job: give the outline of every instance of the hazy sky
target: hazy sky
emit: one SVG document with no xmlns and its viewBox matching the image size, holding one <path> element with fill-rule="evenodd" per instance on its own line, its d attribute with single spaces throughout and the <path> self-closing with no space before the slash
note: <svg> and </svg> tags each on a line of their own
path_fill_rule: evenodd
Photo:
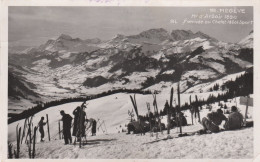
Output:
<svg viewBox="0 0 260 162">
<path fill-rule="evenodd" d="M 10 45 L 29 46 L 36 46 L 41 44 L 51 38 L 56 38 L 61 34 L 66 34 L 83 39 L 92 38 L 99 38 L 105 40 L 110 39 L 117 34 L 122 34 L 126 35 L 137 34 L 145 30 L 156 28 L 164 28 L 169 31 L 176 29 L 192 30 L 194 32 L 201 31 L 220 40 L 227 42 L 237 42 L 246 36 L 253 29 L 253 25 L 230 25 L 208 24 L 199 25 L 195 24 L 182 24 L 183 20 L 186 18 L 190 19 L 192 14 L 210 14 L 209 9 L 215 7 L 9 7 L 9 41 Z M 231 14 L 236 15 L 238 20 L 249 21 L 253 20 L 253 7 L 239 7 L 235 9 L 244 9 L 245 13 Z M 173 19 L 177 20 L 177 25 L 169 22 Z M 220 7 L 223 8 L 235 8 L 233 7 Z"/>
</svg>

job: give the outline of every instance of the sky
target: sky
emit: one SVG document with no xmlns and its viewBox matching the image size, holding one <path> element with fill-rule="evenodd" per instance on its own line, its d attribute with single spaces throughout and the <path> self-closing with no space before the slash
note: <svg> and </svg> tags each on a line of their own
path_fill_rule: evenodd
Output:
<svg viewBox="0 0 260 162">
<path fill-rule="evenodd" d="M 222 7 L 218 8 L 214 7 L 42 7 L 44 6 L 36 7 L 13 6 L 9 7 L 8 24 L 8 37 L 10 46 L 37 46 L 44 43 L 48 40 L 57 38 L 60 34 L 67 34 L 75 38 L 77 37 L 82 39 L 97 38 L 104 40 L 109 40 L 118 34 L 129 35 L 133 35 L 149 29 L 158 28 L 163 28 L 170 32 L 171 31 L 177 29 L 190 30 L 194 32 L 200 31 L 224 42 L 238 42 L 246 36 L 253 30 L 253 24 L 242 25 L 218 24 L 183 24 L 184 19 L 195 20 L 191 18 L 191 14 L 218 16 L 218 13 L 209 12 L 211 8 L 219 10 L 224 9 L 234 9 L 238 12 L 243 8 L 243 13 L 222 13 L 221 11 L 220 16 L 229 15 L 236 16 L 236 20 L 240 21 L 253 21 L 253 7 Z M 176 20 L 177 24 L 171 22 L 171 20 Z M 206 19 L 210 21 L 214 19 Z"/>
</svg>

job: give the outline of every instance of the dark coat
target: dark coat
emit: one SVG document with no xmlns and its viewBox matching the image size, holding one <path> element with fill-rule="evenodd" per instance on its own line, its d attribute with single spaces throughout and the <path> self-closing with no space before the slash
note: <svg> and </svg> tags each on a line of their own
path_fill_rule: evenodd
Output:
<svg viewBox="0 0 260 162">
<path fill-rule="evenodd" d="M 212 112 L 207 114 L 207 118 L 211 121 L 216 125 L 220 125 L 222 123 L 223 119 L 224 121 L 227 120 L 227 119 L 224 114 L 216 112 Z"/>
<path fill-rule="evenodd" d="M 73 112 L 74 118 L 73 131 L 72 135 L 75 136 L 80 136 L 80 132 L 81 132 L 83 137 L 85 134 L 85 129 L 84 122 L 85 124 L 86 113 L 81 109 L 75 109 Z M 81 122 L 80 120 L 81 118 Z"/>
<path fill-rule="evenodd" d="M 63 124 L 63 130 L 66 130 L 71 129 L 71 123 L 73 118 L 68 114 L 64 114 L 62 118 Z"/>
<path fill-rule="evenodd" d="M 75 136 L 76 136 L 77 129 L 78 127 L 77 128 L 78 124 L 79 112 L 77 108 L 73 111 L 74 119 L 73 130 L 72 135 Z"/>
<path fill-rule="evenodd" d="M 40 120 L 39 124 L 38 122 L 39 130 L 43 130 L 41 131 L 45 130 L 43 128 L 45 124 L 46 126 L 46 122 L 43 122 L 43 120 Z"/>
<path fill-rule="evenodd" d="M 225 125 L 225 129 L 228 130 L 230 130 L 241 129 L 241 128 L 243 125 L 243 115 L 239 112 L 233 112 L 229 115 L 228 120 Z"/>
</svg>

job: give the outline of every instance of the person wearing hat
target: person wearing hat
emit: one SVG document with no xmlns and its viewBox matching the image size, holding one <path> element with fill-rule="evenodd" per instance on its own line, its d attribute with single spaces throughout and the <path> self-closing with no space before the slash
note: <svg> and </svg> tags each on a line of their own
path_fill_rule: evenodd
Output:
<svg viewBox="0 0 260 162">
<path fill-rule="evenodd" d="M 208 129 L 208 131 L 216 133 L 219 132 L 220 128 L 219 130 L 219 125 L 221 124 L 223 120 L 226 121 L 227 121 L 227 119 L 223 113 L 224 112 L 220 109 L 216 109 L 218 110 L 216 112 L 212 112 L 207 114 L 207 117 L 205 117 L 202 119 L 202 123 L 201 123 L 204 129 L 204 131 L 205 133 Z"/>
<path fill-rule="evenodd" d="M 236 106 L 232 106 L 231 109 L 231 113 L 230 115 L 229 113 L 228 120 L 225 125 L 226 126 L 224 126 L 226 130 L 230 130 L 241 129 L 241 128 L 243 125 L 243 115 L 239 112 L 238 111 L 238 110 Z"/>
<path fill-rule="evenodd" d="M 63 110 L 61 111 L 60 112 L 61 116 L 62 114 L 62 119 L 61 119 L 63 122 L 63 133 L 64 137 L 65 145 L 68 144 L 70 143 L 68 142 L 72 143 L 71 130 L 71 123 L 73 118 L 68 114 L 66 114 Z"/>
</svg>

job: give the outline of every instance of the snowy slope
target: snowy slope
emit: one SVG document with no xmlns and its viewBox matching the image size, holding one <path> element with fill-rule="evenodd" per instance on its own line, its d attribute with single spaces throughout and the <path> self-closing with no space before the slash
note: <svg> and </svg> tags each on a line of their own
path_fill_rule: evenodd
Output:
<svg viewBox="0 0 260 162">
<path fill-rule="evenodd" d="M 218 84 L 220 86 L 224 84 L 226 82 L 232 80 L 234 80 L 241 75 L 245 73 L 244 70 L 243 72 L 235 73 L 236 74 L 231 74 L 219 79 L 212 82 L 205 83 L 199 84 L 190 88 L 189 89 L 184 92 L 186 93 L 193 93 L 206 92 L 216 84 Z"/>
<path fill-rule="evenodd" d="M 160 139 L 167 137 L 166 131 L 162 134 L 158 133 L 159 141 L 156 141 L 155 133 L 152 138 L 148 132 L 145 136 L 135 135 L 127 135 L 124 133 L 116 133 L 125 129 L 125 124 L 129 121 L 127 111 L 133 109 L 130 101 L 129 94 L 120 93 L 109 96 L 89 101 L 86 111 L 88 118 L 92 118 L 104 120 L 109 134 L 105 134 L 99 129 L 96 136 L 87 136 L 88 144 L 81 149 L 77 146 L 69 145 L 64 146 L 64 140 L 58 140 L 58 121 L 61 117 L 59 113 L 60 110 L 65 110 L 66 113 L 72 114 L 73 109 L 81 104 L 80 102 L 69 103 L 49 108 L 36 114 L 33 120 L 35 126 L 42 116 L 49 115 L 50 126 L 51 142 L 49 142 L 46 134 L 44 143 L 37 142 L 36 147 L 36 158 L 106 158 L 104 159 L 116 158 L 171 158 L 252 158 L 253 154 L 253 128 L 249 128 L 233 131 L 226 131 L 214 134 L 188 136 L 188 137 L 177 138 L 180 129 L 171 129 L 171 136 L 175 138 L 165 141 Z M 137 95 L 137 104 L 141 115 L 146 113 L 145 101 L 152 102 L 152 95 Z M 23 120 L 8 125 L 8 141 L 13 143 L 15 149 L 15 127 L 19 122 L 19 126 L 23 125 Z M 189 133 L 202 129 L 202 127 L 195 119 L 195 125 L 183 127 L 183 132 Z M 169 98 L 169 93 L 157 95 L 159 109 L 163 108 L 165 100 Z M 245 112 L 245 106 L 238 105 L 238 97 L 227 103 L 228 108 L 237 104 L 242 114 Z M 21 150 L 21 158 L 28 158 L 27 146 L 22 143 Z M 184 111 L 188 124 L 192 124 L 189 111 Z M 209 112 L 207 108 L 201 111 L 201 118 L 205 116 Z M 187 101 L 189 95 L 183 93 L 181 102 Z M 248 117 L 252 120 L 252 107 L 249 107 Z M 218 103 L 212 104 L 214 112 L 218 107 Z M 199 98 L 207 96 L 207 94 L 199 94 Z M 166 125 L 166 116 L 162 120 Z M 39 142 L 39 131 L 37 137 Z M 174 93 L 174 98 L 177 96 Z M 192 100 L 194 100 L 194 95 Z"/>
<path fill-rule="evenodd" d="M 64 145 L 64 140 L 52 140 L 51 142 L 37 143 L 36 146 L 36 158 L 46 159 L 44 158 L 59 159 L 204 159 L 253 159 L 253 128 L 248 128 L 237 131 L 228 131 L 215 134 L 197 135 L 179 138 L 175 138 L 168 140 L 155 142 L 155 136 L 151 138 L 148 132 L 145 136 L 131 135 L 125 135 L 125 133 L 102 135 L 92 137 L 88 137 L 88 144 L 80 148 L 78 146 L 70 145 Z M 22 145 L 21 150 L 21 158 L 28 158 L 27 146 Z M 183 130 L 193 131 L 199 129 L 199 125 L 184 127 Z M 176 137 L 177 135 L 177 130 L 171 130 L 171 136 Z M 166 131 L 163 135 L 159 134 L 159 138 L 166 138 Z"/>
<path fill-rule="evenodd" d="M 130 100 L 130 94 L 119 93 L 108 96 L 88 101 L 88 105 L 86 110 L 88 118 L 92 118 L 104 120 L 109 133 L 113 133 L 117 132 L 121 124 L 122 127 L 129 122 L 128 110 L 132 110 L 133 108 L 132 104 Z M 53 138 L 57 138 L 58 126 L 58 121 L 61 117 L 59 113 L 60 110 L 64 110 L 66 113 L 70 113 L 73 117 L 72 112 L 76 107 L 82 104 L 79 102 L 73 102 L 75 103 L 70 103 L 52 107 L 35 114 L 33 121 L 34 125 L 37 125 L 41 117 L 47 114 L 49 115 L 50 127 L 50 133 Z M 142 95 L 136 94 L 137 105 L 139 110 L 139 115 L 144 115 L 147 113 L 146 102 L 149 102 L 152 107 L 153 98 L 152 95 Z M 12 142 L 15 140 L 15 128 L 19 122 L 19 126 L 22 126 L 25 120 L 21 120 L 8 125 L 8 136 L 9 136 L 8 140 Z M 169 96 L 170 88 L 169 91 L 157 95 L 157 99 L 159 111 L 164 108 L 165 101 L 169 100 L 170 94 Z M 245 106 L 239 105 L 238 102 L 240 100 L 236 99 L 226 105 L 230 108 L 233 105 L 237 104 L 242 113 L 245 114 Z M 190 94 L 181 94 L 181 104 L 184 104 L 185 102 L 189 102 L 189 98 Z M 197 94 L 199 99 L 205 99 L 211 94 L 215 95 L 217 93 L 211 93 L 201 93 Z M 187 118 L 188 123 L 191 123 L 190 113 L 188 111 L 184 111 Z M 204 109 L 201 113 L 201 117 L 206 116 L 208 111 Z M 174 94 L 174 100 L 173 104 L 176 104 L 177 98 L 177 94 Z M 213 110 L 216 110 L 218 107 L 218 103 L 213 105 Z M 252 118 L 252 108 L 250 107 L 249 113 Z M 195 101 L 195 96 L 196 95 L 192 94 L 192 101 Z"/>
</svg>

